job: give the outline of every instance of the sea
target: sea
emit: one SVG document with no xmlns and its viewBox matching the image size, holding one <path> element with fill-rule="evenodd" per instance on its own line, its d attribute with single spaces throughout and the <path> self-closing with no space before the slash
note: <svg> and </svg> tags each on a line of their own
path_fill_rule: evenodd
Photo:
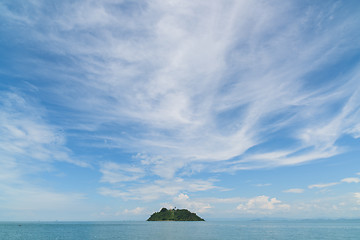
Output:
<svg viewBox="0 0 360 240">
<path fill-rule="evenodd" d="M 217 221 L 195 222 L 151 222 L 141 221 L 97 222 L 0 222 L 0 240 L 126 240 L 181 240 L 228 240 L 226 239 L 263 240 L 273 239 L 280 240 L 341 240 L 360 240 L 360 220 L 275 220 L 254 220 L 252 221 Z"/>
</svg>

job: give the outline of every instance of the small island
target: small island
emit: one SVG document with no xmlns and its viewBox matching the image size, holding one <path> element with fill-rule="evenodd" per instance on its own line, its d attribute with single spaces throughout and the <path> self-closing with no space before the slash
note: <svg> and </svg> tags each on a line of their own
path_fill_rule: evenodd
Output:
<svg viewBox="0 0 360 240">
<path fill-rule="evenodd" d="M 151 215 L 147 221 L 206 221 L 195 214 L 197 213 L 191 213 L 189 210 L 185 209 L 169 209 L 163 208 L 159 211 L 161 212 L 156 212 Z"/>
</svg>

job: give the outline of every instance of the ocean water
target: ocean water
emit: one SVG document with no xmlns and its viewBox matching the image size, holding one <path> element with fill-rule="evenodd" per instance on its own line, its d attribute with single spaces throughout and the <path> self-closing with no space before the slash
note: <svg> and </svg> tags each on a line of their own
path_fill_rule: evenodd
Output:
<svg viewBox="0 0 360 240">
<path fill-rule="evenodd" d="M 136 222 L 130 221 L 126 222 L 0 222 L 0 239 L 3 240 L 109 240 L 122 240 L 126 239 L 133 240 L 143 239 L 152 240 L 178 240 L 182 239 L 189 240 L 224 240 L 228 239 L 261 240 L 275 239 L 278 240 L 319 240 L 323 239 L 330 240 L 347 240 L 349 239 L 360 240 L 360 220 L 314 220 L 282 221 L 238 221 L 234 222 L 226 221 L 186 222 Z"/>
</svg>

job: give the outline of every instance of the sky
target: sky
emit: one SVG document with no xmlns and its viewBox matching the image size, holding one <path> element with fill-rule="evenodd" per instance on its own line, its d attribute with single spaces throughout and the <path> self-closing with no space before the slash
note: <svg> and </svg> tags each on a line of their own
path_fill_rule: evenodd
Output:
<svg viewBox="0 0 360 240">
<path fill-rule="evenodd" d="M 0 4 L 0 220 L 52 221 L 57 220 L 146 220 L 150 214 L 162 208 L 186 208 L 206 219 L 302 218 L 360 218 L 360 27 L 360 1 L 282 1 L 212 0 L 208 1 L 152 0 L 145 1 L 109 0 L 56 1 L 38 0 L 2 0 Z"/>
</svg>

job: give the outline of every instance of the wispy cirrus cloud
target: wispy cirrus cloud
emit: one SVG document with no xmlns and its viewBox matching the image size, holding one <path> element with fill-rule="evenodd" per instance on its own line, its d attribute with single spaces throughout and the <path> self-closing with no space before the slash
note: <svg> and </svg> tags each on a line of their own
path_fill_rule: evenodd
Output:
<svg viewBox="0 0 360 240">
<path fill-rule="evenodd" d="M 108 136 L 113 146 L 154 155 L 169 156 L 160 164 L 171 165 L 176 170 L 187 164 L 199 161 L 223 161 L 236 157 L 242 159 L 235 167 L 241 170 L 241 166 L 257 167 L 259 160 L 261 165 L 289 165 L 333 156 L 341 152 L 334 142 L 343 134 L 350 133 L 356 136 L 356 128 L 352 127 L 359 117 L 356 110 L 359 106 L 358 87 L 355 83 L 360 73 L 354 71 L 340 79 L 341 85 L 330 79 L 331 85 L 321 89 L 315 86 L 307 88 L 308 80 L 313 72 L 334 61 L 356 47 L 345 43 L 354 37 L 350 29 L 355 26 L 352 16 L 341 22 L 321 16 L 311 7 L 303 10 L 307 13 L 301 16 L 289 14 L 296 7 L 289 4 L 274 8 L 264 3 L 233 2 L 226 4 L 215 2 L 208 4 L 195 1 L 191 3 L 172 2 L 168 3 L 153 1 L 126 5 L 126 11 L 112 2 L 99 2 L 86 1 L 60 5 L 51 22 L 45 23 L 39 19 L 46 18 L 40 11 L 38 17 L 23 14 L 26 20 L 22 23 L 45 27 L 41 31 L 34 28 L 28 31 L 43 42 L 53 42 L 46 50 L 57 54 L 65 54 L 71 57 L 77 69 L 65 64 L 58 65 L 65 70 L 66 85 L 87 89 L 81 97 L 73 91 L 63 91 L 63 87 L 51 90 L 57 96 L 61 93 L 62 97 L 51 99 L 72 108 L 85 112 L 97 131 L 110 122 L 123 129 L 130 122 L 136 125 L 135 131 L 122 135 Z M 243 154 L 249 149 L 270 142 L 274 133 L 290 128 L 288 136 L 293 144 L 285 151 L 281 148 L 243 158 Z M 16 14 L 3 3 L 2 7 L 12 20 Z M 330 16 L 336 5 L 321 10 L 324 16 Z M 331 111 L 332 103 L 344 103 L 339 111 Z M 316 34 L 316 38 L 303 33 L 304 26 Z M 344 37 L 334 47 L 332 39 L 339 35 Z M 317 29 L 311 29 L 311 21 L 318 22 Z M 77 122 L 85 124 L 84 119 L 75 118 Z M 288 19 L 285 26 L 279 17 Z M 35 6 L 31 3 L 27 3 L 28 9 Z M 54 66 L 48 66 L 53 71 L 58 71 Z M 76 77 L 76 72 L 87 77 Z M 270 33 L 280 28 L 276 35 Z M 133 18 L 132 13 L 142 17 Z M 45 5 L 40 0 L 36 5 Z M 170 164 L 175 161 L 183 162 L 178 164 Z M 313 114 L 321 108 L 321 113 Z M 344 24 L 348 30 L 344 33 Z M 296 129 L 290 130 L 296 124 Z"/>
<path fill-rule="evenodd" d="M 360 178 L 354 177 L 350 177 L 348 178 L 344 178 L 337 182 L 325 183 L 309 185 L 308 188 L 312 189 L 313 188 L 325 188 L 333 186 L 344 183 L 360 183 Z"/>
<path fill-rule="evenodd" d="M 261 184 L 256 184 L 253 186 L 260 187 L 265 187 L 273 185 L 270 183 L 259 183 Z"/>
<path fill-rule="evenodd" d="M 30 171 L 38 166 L 32 163 L 44 164 L 56 161 L 60 161 L 70 163 L 82 167 L 90 167 L 88 163 L 72 158 L 70 149 L 65 146 L 66 139 L 61 129 L 46 122 L 46 118 L 43 111 L 35 102 L 31 103 L 31 99 L 27 99 L 16 93 L 12 92 L 1 92 L 1 100 L 0 117 L 1 123 L 0 132 L 0 147 L 1 155 L 8 160 L 4 162 L 9 166 L 12 164 L 19 167 L 22 170 L 28 169 Z"/>
<path fill-rule="evenodd" d="M 106 162 L 101 165 L 100 171 L 103 175 L 100 181 L 102 182 L 106 182 L 114 184 L 115 183 L 133 181 L 137 180 L 145 176 L 144 169 L 142 168 L 136 167 L 130 166 L 132 165 L 119 164 L 112 162 Z"/>
<path fill-rule="evenodd" d="M 152 181 L 145 181 L 140 184 L 136 182 L 133 186 L 121 187 L 116 186 L 112 187 L 102 187 L 97 190 L 101 195 L 122 198 L 126 200 L 132 199 L 135 200 L 151 201 L 156 200 L 163 198 L 170 198 L 175 196 L 179 194 L 184 191 L 189 192 L 199 192 L 206 191 L 214 189 L 222 189 L 214 185 L 214 180 L 188 179 L 177 178 L 175 179 L 164 179 Z"/>
<path fill-rule="evenodd" d="M 304 189 L 298 188 L 291 188 L 293 189 L 288 189 L 283 191 L 283 192 L 288 193 L 303 193 L 304 191 Z"/>
<path fill-rule="evenodd" d="M 24 29 L 17 39 L 27 36 L 27 47 L 37 53 L 25 53 L 17 61 L 38 88 L 38 97 L 51 106 L 55 106 L 63 111 L 52 110 L 52 126 L 41 118 L 31 117 L 32 109 L 25 113 L 32 119 L 20 122 L 8 108 L 2 117 L 4 136 L 9 136 L 2 145 L 8 159 L 17 154 L 26 154 L 37 160 L 55 159 L 87 167 L 85 162 L 74 160 L 71 156 L 76 149 L 66 145 L 67 134 L 76 142 L 82 142 L 84 149 L 95 148 L 111 152 L 117 150 L 134 155 L 132 159 L 102 160 L 96 165 L 101 174 L 99 181 L 107 187 L 98 188 L 100 194 L 131 199 L 158 199 L 162 196 L 175 197 L 183 191 L 203 191 L 216 188 L 212 180 L 193 179 L 191 175 L 206 172 L 214 173 L 302 164 L 313 160 L 332 157 L 346 151 L 337 141 L 344 136 L 359 138 L 360 103 L 359 68 L 356 62 L 345 67 L 339 63 L 351 58 L 353 53 L 359 50 L 358 15 L 343 13 L 340 3 L 302 6 L 299 2 L 271 4 L 264 2 L 234 1 L 221 2 L 217 1 L 145 1 L 132 2 L 98 1 L 79 1 L 57 3 L 55 8 L 49 7 L 49 2 L 39 0 L 22 3 L 21 8 L 14 8 L 12 3 L 0 3 L 1 18 L 7 26 Z M 327 184 L 313 184 L 309 188 L 332 186 Z M 339 71 L 326 73 L 334 65 Z M 10 169 L 15 162 L 4 160 Z M 273 201 L 263 197 L 255 201 Z M 13 144 L 8 143 L 14 139 L 23 139 Z M 63 133 L 56 128 L 57 124 L 62 126 Z M 21 112 L 21 106 L 15 106 L 16 111 Z M 11 74 L 10 70 L 4 69 L 5 74 Z M 136 185 L 139 180 L 143 181 L 141 186 Z M 118 188 L 125 182 L 130 184 Z"/>
<path fill-rule="evenodd" d="M 0 190 L 3 194 L 0 198 L 2 215 L 6 219 L 30 220 L 33 212 L 37 213 L 38 219 L 49 220 L 47 215 L 50 211 L 55 214 L 61 219 L 77 219 L 77 217 L 70 212 L 64 213 L 73 207 L 81 211 L 87 211 L 90 207 L 82 203 L 85 198 L 85 194 L 74 192 L 59 192 L 45 187 L 40 183 L 33 183 L 29 180 L 33 176 L 40 174 L 49 172 L 53 173 L 57 171 L 54 166 L 57 163 L 64 163 L 73 165 L 83 168 L 89 168 L 91 165 L 87 162 L 73 158 L 71 150 L 66 147 L 66 139 L 60 128 L 48 123 L 43 109 L 33 99 L 25 97 L 16 92 L 8 92 L 0 91 L 0 162 L 1 166 L 0 171 Z M 60 207 L 56 209 L 53 209 L 54 204 Z"/>
<path fill-rule="evenodd" d="M 309 185 L 308 187 L 309 189 L 316 188 L 325 188 L 337 185 L 340 183 L 336 182 L 333 182 L 331 183 L 325 183 L 317 184 Z"/>
</svg>

